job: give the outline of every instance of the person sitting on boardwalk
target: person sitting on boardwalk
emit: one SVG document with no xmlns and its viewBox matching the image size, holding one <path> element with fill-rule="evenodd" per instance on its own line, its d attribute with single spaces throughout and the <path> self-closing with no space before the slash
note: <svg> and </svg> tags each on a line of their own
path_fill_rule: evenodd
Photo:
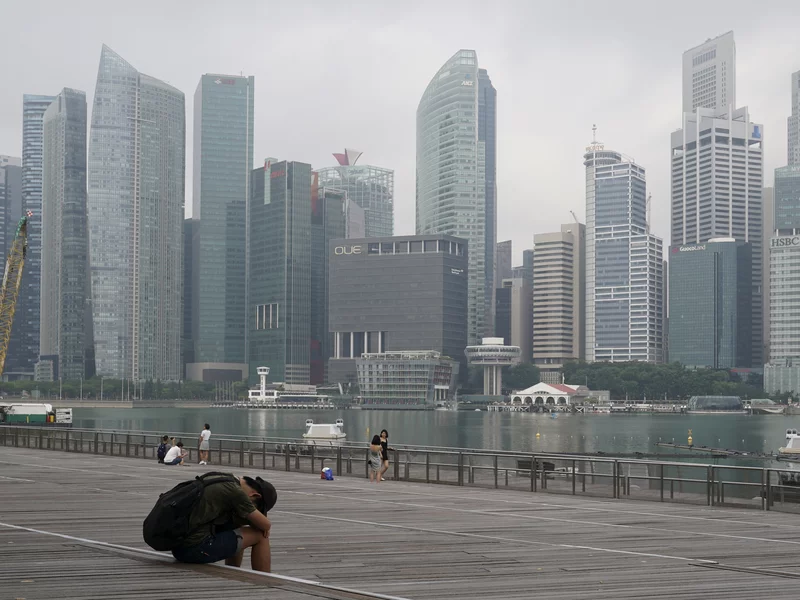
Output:
<svg viewBox="0 0 800 600">
<path fill-rule="evenodd" d="M 164 435 L 160 444 L 157 449 L 157 455 L 158 463 L 164 463 L 165 457 L 170 447 L 169 441 L 169 436 Z"/>
<path fill-rule="evenodd" d="M 179 562 L 204 564 L 224 560 L 227 565 L 241 567 L 245 548 L 251 548 L 251 565 L 253 570 L 269 572 L 271 568 L 271 557 L 269 537 L 271 524 L 266 514 L 276 503 L 277 493 L 273 485 L 259 477 L 254 479 L 248 476 L 237 478 L 231 474 L 219 473 L 209 473 L 203 478 L 225 479 L 210 485 L 206 484 L 203 494 L 192 509 L 189 518 L 189 534 L 180 545 L 172 550 L 173 555 Z"/>
<path fill-rule="evenodd" d="M 179 465 L 180 466 L 186 466 L 184 463 L 184 459 L 187 455 L 187 453 L 183 451 L 183 442 L 179 441 L 176 445 L 171 447 L 167 452 L 164 459 L 164 464 L 171 466 Z"/>
</svg>

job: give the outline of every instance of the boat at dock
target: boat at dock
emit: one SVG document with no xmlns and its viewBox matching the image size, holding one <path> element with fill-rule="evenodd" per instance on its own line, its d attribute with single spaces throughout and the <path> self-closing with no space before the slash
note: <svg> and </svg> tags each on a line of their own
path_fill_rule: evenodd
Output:
<svg viewBox="0 0 800 600">
<path fill-rule="evenodd" d="M 342 419 L 338 419 L 332 424 L 315 424 L 312 419 L 307 419 L 305 424 L 306 426 L 306 431 L 303 435 L 304 439 L 325 440 L 331 440 L 342 439 L 346 437 L 346 433 L 343 431 L 344 423 Z"/>
</svg>

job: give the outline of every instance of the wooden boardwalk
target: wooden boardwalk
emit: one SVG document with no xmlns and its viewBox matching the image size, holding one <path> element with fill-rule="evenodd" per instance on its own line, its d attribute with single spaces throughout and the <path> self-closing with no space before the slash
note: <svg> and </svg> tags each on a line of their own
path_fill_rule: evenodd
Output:
<svg viewBox="0 0 800 600">
<path fill-rule="evenodd" d="M 708 599 L 797 598 L 800 581 L 800 520 L 793 514 L 621 500 L 609 501 L 577 497 L 384 481 L 379 486 L 348 476 L 329 483 L 311 475 L 269 470 L 266 475 L 278 488 L 279 502 L 271 513 L 274 573 L 366 592 L 360 596 L 257 577 L 237 569 L 176 565 L 170 558 L 149 553 L 141 538 L 141 523 L 159 493 L 178 482 L 215 467 L 166 467 L 136 459 L 0 447 L 0 597 L 26 600 L 58 598 L 193 598 L 303 600 L 310 598 L 367 598 L 372 594 L 413 599 L 621 598 Z M 232 469 L 241 475 L 249 469 Z"/>
</svg>

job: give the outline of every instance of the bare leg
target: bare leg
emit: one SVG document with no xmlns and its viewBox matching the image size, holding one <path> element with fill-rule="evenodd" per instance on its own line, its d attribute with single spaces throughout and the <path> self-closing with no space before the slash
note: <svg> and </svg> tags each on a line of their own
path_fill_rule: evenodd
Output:
<svg viewBox="0 0 800 600">
<path fill-rule="evenodd" d="M 384 477 L 382 476 L 388 471 L 389 467 L 389 460 L 384 460 L 382 466 L 380 473 L 380 477 Z"/>
<path fill-rule="evenodd" d="M 242 527 L 243 545 L 244 548 L 251 547 L 251 566 L 254 571 L 271 572 L 271 551 L 269 537 L 265 538 L 261 531 L 251 527 Z M 243 551 L 238 554 L 226 560 L 226 565 L 240 567 L 242 562 L 243 555 Z"/>
</svg>

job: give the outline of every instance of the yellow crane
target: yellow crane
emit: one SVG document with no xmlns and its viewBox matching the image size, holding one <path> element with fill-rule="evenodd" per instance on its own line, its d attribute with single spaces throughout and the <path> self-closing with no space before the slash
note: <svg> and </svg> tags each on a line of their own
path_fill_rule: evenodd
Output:
<svg viewBox="0 0 800 600">
<path fill-rule="evenodd" d="M 11 335 L 13 320 L 22 279 L 23 269 L 27 251 L 27 223 L 32 214 L 29 210 L 19 221 L 11 249 L 7 257 L 0 295 L 0 376 L 2 376 Z"/>
</svg>

